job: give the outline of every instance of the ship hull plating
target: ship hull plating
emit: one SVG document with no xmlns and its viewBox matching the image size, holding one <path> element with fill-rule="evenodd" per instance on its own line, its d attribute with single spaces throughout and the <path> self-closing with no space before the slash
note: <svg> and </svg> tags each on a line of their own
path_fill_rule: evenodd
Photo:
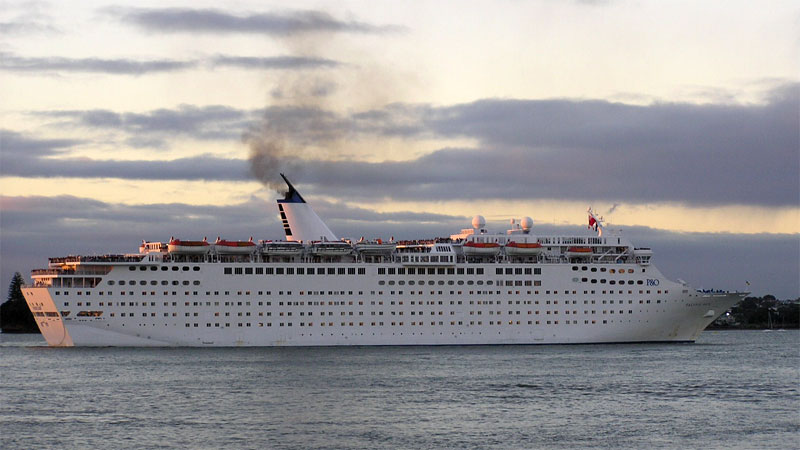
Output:
<svg viewBox="0 0 800 450">
<path fill-rule="evenodd" d="M 117 265 L 94 287 L 24 287 L 23 293 L 49 346 L 288 346 L 562 344 L 645 342 L 693 342 L 709 323 L 743 298 L 745 293 L 701 293 L 665 279 L 655 267 L 624 264 L 591 266 L 624 269 L 625 277 L 615 276 L 616 286 L 583 280 L 571 264 L 464 264 L 463 275 L 424 271 L 424 275 L 397 275 L 400 264 L 313 264 L 325 268 L 324 275 L 298 275 L 299 270 L 313 265 L 298 263 L 246 264 L 146 262 Z M 536 275 L 516 275 L 532 265 L 540 269 Z"/>
</svg>

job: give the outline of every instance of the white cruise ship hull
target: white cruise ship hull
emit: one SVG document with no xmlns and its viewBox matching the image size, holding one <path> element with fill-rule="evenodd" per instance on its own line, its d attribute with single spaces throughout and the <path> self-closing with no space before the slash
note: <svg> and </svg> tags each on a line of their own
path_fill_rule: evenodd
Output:
<svg viewBox="0 0 800 450">
<path fill-rule="evenodd" d="M 701 293 L 665 279 L 654 267 L 631 264 L 606 265 L 619 269 L 635 269 L 636 274 L 624 275 L 634 285 L 611 286 L 579 281 L 571 264 L 537 264 L 539 275 L 499 275 L 497 269 L 532 267 L 528 264 L 463 264 L 457 268 L 483 269 L 484 275 L 385 275 L 389 268 L 399 268 L 401 264 L 313 264 L 334 269 L 330 275 L 255 275 L 259 268 L 283 269 L 287 273 L 312 264 L 142 263 L 118 263 L 95 287 L 24 287 L 23 293 L 49 346 L 300 346 L 373 345 L 573 344 L 641 342 L 693 342 L 709 323 L 745 297 L 746 293 Z"/>
</svg>

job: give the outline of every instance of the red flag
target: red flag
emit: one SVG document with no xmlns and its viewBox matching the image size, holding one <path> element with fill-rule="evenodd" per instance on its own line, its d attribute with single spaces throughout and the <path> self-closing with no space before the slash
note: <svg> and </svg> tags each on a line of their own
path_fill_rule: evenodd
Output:
<svg viewBox="0 0 800 450">
<path fill-rule="evenodd" d="M 593 216 L 590 215 L 589 218 L 589 226 L 590 230 L 594 225 L 595 227 L 596 221 Z"/>
</svg>

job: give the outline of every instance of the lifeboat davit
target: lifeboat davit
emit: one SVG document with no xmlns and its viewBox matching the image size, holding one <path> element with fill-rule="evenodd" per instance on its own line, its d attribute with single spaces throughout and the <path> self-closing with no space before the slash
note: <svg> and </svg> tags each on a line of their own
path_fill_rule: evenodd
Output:
<svg viewBox="0 0 800 450">
<path fill-rule="evenodd" d="M 262 252 L 263 254 L 271 256 L 297 256 L 303 253 L 304 247 L 302 243 L 295 241 L 267 241 L 263 243 Z"/>
<path fill-rule="evenodd" d="M 353 248 L 349 243 L 342 241 L 314 241 L 311 246 L 311 251 L 313 255 L 330 257 L 337 256 L 342 256 L 352 253 Z"/>
<path fill-rule="evenodd" d="M 168 253 L 179 254 L 195 254 L 195 255 L 208 253 L 210 249 L 210 245 L 205 237 L 202 241 L 192 241 L 176 239 L 174 237 L 169 240 L 168 247 Z"/>
<path fill-rule="evenodd" d="M 251 237 L 249 241 L 234 241 L 222 240 L 218 237 L 214 245 L 217 253 L 220 254 L 250 254 L 255 250 L 256 245 Z"/>
<path fill-rule="evenodd" d="M 541 244 L 537 242 L 532 243 L 518 242 L 510 241 L 505 246 L 505 251 L 506 255 L 511 256 L 526 256 L 537 255 L 541 253 L 543 249 Z"/>
<path fill-rule="evenodd" d="M 591 247 L 579 247 L 575 246 L 573 247 L 569 247 L 566 252 L 566 257 L 570 258 L 588 257 L 591 256 L 593 252 Z"/>
<path fill-rule="evenodd" d="M 463 244 L 463 251 L 466 256 L 494 256 L 498 254 L 501 248 L 500 244 L 496 243 L 483 243 L 470 241 Z"/>
</svg>

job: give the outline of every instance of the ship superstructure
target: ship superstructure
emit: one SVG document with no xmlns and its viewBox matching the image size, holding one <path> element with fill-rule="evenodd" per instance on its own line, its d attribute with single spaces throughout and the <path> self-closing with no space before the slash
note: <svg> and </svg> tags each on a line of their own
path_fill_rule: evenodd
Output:
<svg viewBox="0 0 800 450">
<path fill-rule="evenodd" d="M 651 264 L 652 250 L 635 247 L 622 236 L 602 232 L 602 220 L 589 210 L 589 224 L 598 234 L 590 236 L 535 236 L 531 219 L 514 220 L 506 233 L 489 233 L 481 216 L 474 217 L 471 227 L 447 238 L 397 241 L 368 240 L 348 241 L 338 239 L 287 179 L 288 193 L 277 202 L 287 240 L 273 241 L 184 240 L 171 238 L 169 242 L 143 242 L 136 254 L 50 258 L 48 268 L 32 271 L 33 283 L 22 291 L 49 346 L 273 346 L 598 343 L 605 342 L 692 342 L 711 321 L 748 294 L 741 292 L 700 292 L 666 278 Z"/>
</svg>

